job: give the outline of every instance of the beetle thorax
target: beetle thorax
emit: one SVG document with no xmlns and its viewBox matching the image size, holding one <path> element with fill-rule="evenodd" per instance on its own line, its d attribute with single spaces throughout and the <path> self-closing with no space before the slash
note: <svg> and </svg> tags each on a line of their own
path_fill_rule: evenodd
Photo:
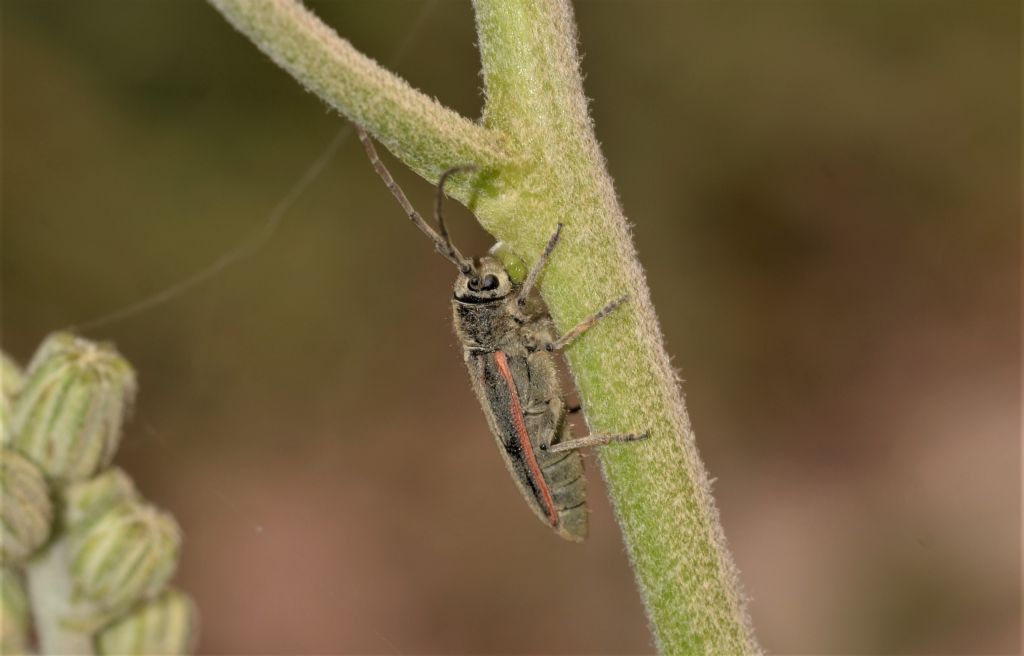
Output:
<svg viewBox="0 0 1024 656">
<path fill-rule="evenodd" d="M 519 289 L 510 279 L 502 264 L 494 257 L 487 256 L 480 259 L 469 273 L 461 273 L 455 282 L 453 304 L 455 327 L 464 346 L 491 350 L 499 347 L 510 331 L 515 331 L 508 305 L 516 302 L 515 292 Z"/>
</svg>

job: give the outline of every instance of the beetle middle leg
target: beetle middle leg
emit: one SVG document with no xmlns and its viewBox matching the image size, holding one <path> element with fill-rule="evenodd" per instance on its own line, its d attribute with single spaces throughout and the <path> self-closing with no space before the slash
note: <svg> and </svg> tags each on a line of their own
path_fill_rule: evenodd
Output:
<svg viewBox="0 0 1024 656">
<path fill-rule="evenodd" d="M 557 443 L 552 445 L 541 443 L 540 449 L 549 453 L 557 453 L 566 451 L 594 446 L 606 445 L 612 443 L 621 443 L 645 440 L 649 437 L 649 433 L 641 434 L 628 434 L 608 435 L 596 434 L 580 438 L 571 439 L 566 441 Z"/>
<path fill-rule="evenodd" d="M 617 299 L 613 300 L 595 314 L 581 322 L 556 340 L 543 345 L 543 348 L 549 352 L 560 351 L 567 347 L 588 330 L 594 326 L 598 321 L 611 313 L 628 300 L 628 294 Z"/>
</svg>

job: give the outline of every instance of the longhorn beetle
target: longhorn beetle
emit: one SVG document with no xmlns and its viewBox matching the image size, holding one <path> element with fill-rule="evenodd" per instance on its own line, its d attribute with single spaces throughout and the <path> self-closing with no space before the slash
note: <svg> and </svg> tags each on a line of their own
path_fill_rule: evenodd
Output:
<svg viewBox="0 0 1024 656">
<path fill-rule="evenodd" d="M 555 326 L 545 305 L 532 291 L 546 263 L 559 242 L 563 225 L 559 224 L 543 252 L 521 285 L 513 282 L 499 260 L 491 254 L 474 260 L 464 257 L 451 242 L 442 215 L 445 182 L 454 174 L 474 169 L 465 165 L 447 170 L 439 178 L 435 207 L 436 233 L 419 215 L 379 158 L 368 135 L 360 128 L 358 134 L 373 166 L 413 223 L 433 242 L 438 252 L 458 268 L 452 303 L 455 332 L 461 343 L 471 382 L 506 465 L 528 505 L 540 519 L 566 540 L 581 541 L 587 536 L 588 521 L 582 459 L 578 448 L 645 439 L 647 435 L 593 435 L 573 440 L 566 417 L 568 410 L 559 383 L 553 353 L 562 351 L 596 323 L 628 300 L 626 296 L 616 299 L 560 337 L 556 337 Z"/>
</svg>

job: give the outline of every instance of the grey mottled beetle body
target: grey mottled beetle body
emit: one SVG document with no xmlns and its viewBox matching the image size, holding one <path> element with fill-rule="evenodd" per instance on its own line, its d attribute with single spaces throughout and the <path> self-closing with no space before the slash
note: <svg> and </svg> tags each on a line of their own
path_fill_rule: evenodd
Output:
<svg viewBox="0 0 1024 656">
<path fill-rule="evenodd" d="M 578 450 L 556 451 L 545 447 L 566 443 L 569 435 L 565 404 L 562 399 L 554 356 L 541 345 L 554 342 L 554 326 L 548 314 L 531 307 L 522 313 L 518 313 L 517 286 L 510 283 L 507 274 L 496 259 L 489 257 L 480 260 L 479 269 L 484 276 L 493 275 L 508 292 L 503 296 L 483 302 L 473 293 L 453 298 L 454 325 L 463 347 L 464 358 L 475 391 L 507 467 L 528 504 L 542 521 L 552 526 L 563 538 L 581 541 L 587 534 L 586 486 L 581 455 Z M 455 289 L 467 281 L 465 275 L 461 275 Z"/>
<path fill-rule="evenodd" d="M 562 538 L 581 542 L 587 534 L 586 488 L 580 447 L 643 439 L 647 435 L 594 435 L 572 440 L 553 353 L 563 349 L 627 299 L 617 299 L 561 337 L 556 337 L 555 327 L 543 301 L 531 292 L 546 262 L 559 242 L 562 226 L 558 226 L 544 252 L 521 285 L 514 283 L 498 259 L 489 255 L 474 261 L 463 257 L 449 240 L 441 212 L 444 183 L 450 175 L 468 167 L 452 169 L 444 173 L 439 181 L 436 211 L 439 233 L 430 228 L 411 205 L 377 155 L 366 133 L 359 129 L 359 136 L 375 168 L 411 219 L 434 243 L 437 250 L 459 268 L 452 299 L 454 323 L 473 387 L 510 474 L 533 512 Z"/>
</svg>

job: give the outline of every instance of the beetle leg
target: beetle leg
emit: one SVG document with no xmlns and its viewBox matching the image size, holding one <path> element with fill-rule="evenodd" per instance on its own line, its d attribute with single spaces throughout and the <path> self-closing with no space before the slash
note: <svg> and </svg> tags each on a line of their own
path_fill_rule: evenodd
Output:
<svg viewBox="0 0 1024 656">
<path fill-rule="evenodd" d="M 612 312 L 628 300 L 628 294 L 612 301 L 596 313 L 583 321 L 556 340 L 545 344 L 546 351 L 560 351 L 566 348 L 579 337 L 593 326 L 600 320 Z"/>
<path fill-rule="evenodd" d="M 563 225 L 559 223 L 554 233 L 550 239 L 543 252 L 529 272 L 520 290 L 517 300 L 517 304 L 520 310 L 525 308 L 527 299 L 531 290 L 536 283 L 548 259 L 559 241 Z"/>
<path fill-rule="evenodd" d="M 552 445 L 541 444 L 540 448 L 550 453 L 554 453 L 593 446 L 600 446 L 615 442 L 630 442 L 643 440 L 649 438 L 649 433 L 645 433 L 638 435 L 633 434 L 615 435 L 597 435 L 597 434 L 570 440 Z"/>
<path fill-rule="evenodd" d="M 524 344 L 530 354 L 540 351 L 550 351 L 549 346 L 557 339 L 553 325 L 548 319 L 548 321 L 526 327 L 529 329 L 523 331 L 524 339 Z"/>
</svg>

